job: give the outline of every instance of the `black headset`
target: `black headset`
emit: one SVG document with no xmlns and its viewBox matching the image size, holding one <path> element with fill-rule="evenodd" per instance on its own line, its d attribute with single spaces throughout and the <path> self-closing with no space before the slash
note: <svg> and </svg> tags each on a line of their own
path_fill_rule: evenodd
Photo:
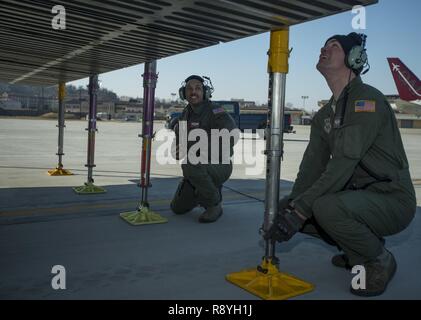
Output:
<svg viewBox="0 0 421 320">
<path fill-rule="evenodd" d="M 180 99 L 185 100 L 186 100 L 186 86 L 187 82 L 194 79 L 199 81 L 202 83 L 203 91 L 203 100 L 209 100 L 212 96 L 213 91 L 214 93 L 214 88 L 210 79 L 210 78 L 205 76 L 201 77 L 197 75 L 191 75 L 183 81 L 182 85 L 179 90 L 179 95 Z"/>
<path fill-rule="evenodd" d="M 357 72 L 357 75 L 364 74 L 368 72 L 370 68 L 368 61 L 368 57 L 366 51 L 366 40 L 367 36 L 364 34 L 356 34 L 356 33 L 352 35 L 359 38 L 355 39 L 362 44 L 353 46 L 346 56 L 345 59 L 345 65 L 352 70 Z M 335 116 L 335 122 L 334 126 L 339 127 L 343 125 L 344 121 L 346 107 L 348 102 L 349 92 L 349 82 L 345 89 L 344 97 L 344 101 L 339 115 Z M 364 71 L 362 70 L 367 67 Z"/>
<path fill-rule="evenodd" d="M 369 71 L 370 67 L 368 63 L 368 58 L 366 50 L 366 40 L 367 36 L 364 34 L 356 34 L 355 32 L 355 37 L 359 37 L 361 44 L 359 45 L 353 46 L 346 56 L 345 59 L 345 65 L 349 68 L 357 72 L 364 74 Z M 368 67 L 363 73 L 362 71 L 367 65 Z"/>
</svg>

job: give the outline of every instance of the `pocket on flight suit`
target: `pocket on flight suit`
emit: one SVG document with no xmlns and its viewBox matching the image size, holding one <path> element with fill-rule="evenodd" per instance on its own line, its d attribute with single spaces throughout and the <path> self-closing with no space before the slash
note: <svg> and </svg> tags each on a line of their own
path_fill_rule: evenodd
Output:
<svg viewBox="0 0 421 320">
<path fill-rule="evenodd" d="M 362 152 L 364 144 L 364 140 L 360 128 L 357 126 L 351 126 L 347 127 L 344 127 L 339 130 L 341 130 L 340 134 L 343 145 L 343 153 L 345 157 L 352 159 L 360 159 L 362 155 Z"/>
</svg>

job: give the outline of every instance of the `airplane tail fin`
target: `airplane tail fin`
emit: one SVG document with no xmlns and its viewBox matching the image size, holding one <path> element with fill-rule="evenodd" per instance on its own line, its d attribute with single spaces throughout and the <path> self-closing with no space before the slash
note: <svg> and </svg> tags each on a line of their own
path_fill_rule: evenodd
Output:
<svg viewBox="0 0 421 320">
<path fill-rule="evenodd" d="M 387 58 L 394 80 L 399 93 L 400 99 L 407 101 L 417 100 L 421 99 L 421 82 L 413 72 L 398 58 Z"/>
</svg>

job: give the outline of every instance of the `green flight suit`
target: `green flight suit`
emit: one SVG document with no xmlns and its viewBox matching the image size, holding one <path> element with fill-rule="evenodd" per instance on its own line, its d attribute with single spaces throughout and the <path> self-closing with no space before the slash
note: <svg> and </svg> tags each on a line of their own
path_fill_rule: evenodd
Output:
<svg viewBox="0 0 421 320">
<path fill-rule="evenodd" d="M 204 101 L 199 105 L 193 108 L 190 104 L 184 109 L 179 119 L 179 123 L 182 121 L 187 121 L 187 133 L 194 129 L 202 129 L 206 132 L 208 139 L 208 154 L 204 156 L 209 160 L 194 164 L 189 159 L 181 165 L 183 173 L 183 178 L 178 187 L 171 203 L 171 208 L 174 213 L 181 214 L 191 210 L 198 205 L 205 208 L 214 206 L 222 201 L 222 196 L 221 191 L 223 183 L 228 180 L 232 172 L 233 167 L 230 158 L 233 154 L 234 145 L 237 139 L 230 138 L 228 146 L 221 143 L 214 145 L 211 143 L 212 129 L 226 129 L 230 131 L 236 128 L 235 122 L 229 114 L 221 107 L 215 106 L 209 101 Z M 187 142 L 187 152 L 199 140 Z M 215 147 L 219 149 L 219 157 L 216 159 L 212 158 L 216 153 Z M 226 156 L 224 161 L 222 158 L 223 150 Z M 179 145 L 178 136 L 176 131 L 177 145 Z"/>
<path fill-rule="evenodd" d="M 413 218 L 416 210 L 416 197 L 409 171 L 407 159 L 393 110 L 382 93 L 376 89 L 363 83 L 360 77 L 355 77 L 343 91 L 336 104 L 335 112 L 332 106 L 334 102 L 333 97 L 314 117 L 311 128 L 310 141 L 304 154 L 292 192 L 289 196 L 297 210 L 309 218 L 301 231 L 313 235 L 321 237 L 329 243 L 338 245 L 348 257 L 351 265 L 361 264 L 378 256 L 382 251 L 381 237 L 395 234 L 405 229 Z"/>
</svg>

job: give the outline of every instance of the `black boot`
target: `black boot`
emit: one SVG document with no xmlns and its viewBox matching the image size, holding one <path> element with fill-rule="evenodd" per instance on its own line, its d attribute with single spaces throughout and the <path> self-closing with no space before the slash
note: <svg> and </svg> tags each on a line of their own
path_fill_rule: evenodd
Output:
<svg viewBox="0 0 421 320">
<path fill-rule="evenodd" d="M 347 269 L 347 270 L 351 270 L 352 268 L 353 267 L 349 264 L 349 260 L 345 253 L 341 253 L 343 254 L 338 254 L 332 257 L 331 261 L 334 266 Z M 383 246 L 384 246 L 385 242 L 385 239 L 383 238 L 378 239 L 381 241 Z"/>
<path fill-rule="evenodd" d="M 199 220 L 200 223 L 211 223 L 217 221 L 222 214 L 223 212 L 221 204 L 221 202 L 216 205 L 211 207 L 207 207 L 205 211 L 200 215 Z"/>
<path fill-rule="evenodd" d="M 331 260 L 332 264 L 336 266 L 337 267 L 344 268 L 348 270 L 351 270 L 352 268 L 350 264 L 349 263 L 348 257 L 344 254 L 338 254 L 334 256 L 333 256 Z"/>
<path fill-rule="evenodd" d="M 365 289 L 354 289 L 351 285 L 350 291 L 354 294 L 360 296 L 368 297 L 381 295 L 386 289 L 388 284 L 391 280 L 396 272 L 397 266 L 396 262 L 392 253 L 385 249 L 383 251 L 379 256 L 363 265 L 365 269 L 366 275 L 366 282 Z"/>
</svg>

